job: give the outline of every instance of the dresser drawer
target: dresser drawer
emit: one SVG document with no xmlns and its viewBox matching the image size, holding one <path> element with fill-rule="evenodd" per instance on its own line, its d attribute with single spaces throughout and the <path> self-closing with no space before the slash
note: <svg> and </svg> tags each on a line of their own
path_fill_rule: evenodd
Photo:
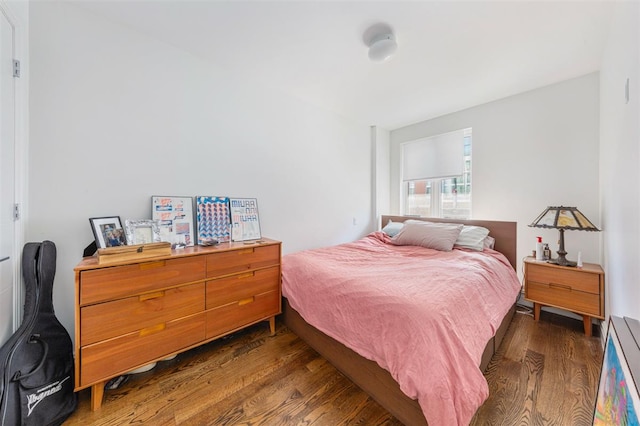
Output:
<svg viewBox="0 0 640 426">
<path fill-rule="evenodd" d="M 221 306 L 207 311 L 207 324 L 206 337 L 207 339 L 219 336 L 253 322 L 279 314 L 281 310 L 281 300 L 279 291 L 272 291 Z"/>
<path fill-rule="evenodd" d="M 239 274 L 224 278 L 207 281 L 206 294 L 206 308 L 210 309 L 266 292 L 279 290 L 280 268 L 278 266 L 270 268 Z"/>
<path fill-rule="evenodd" d="M 595 294 L 600 294 L 600 280 L 598 274 L 590 273 L 586 273 L 580 270 L 573 270 L 566 268 L 556 268 L 532 264 L 527 264 L 527 281 L 532 281 L 544 284 L 560 284 L 571 287 L 572 289 Z"/>
<path fill-rule="evenodd" d="M 132 265 L 119 266 L 96 269 L 81 272 L 80 301 L 80 305 L 85 305 L 113 299 L 117 299 L 157 290 L 175 285 L 183 284 L 205 279 L 206 262 L 203 256 L 197 256 L 151 262 L 145 262 Z"/>
<path fill-rule="evenodd" d="M 205 283 L 200 283 L 141 295 L 87 306 L 81 308 L 81 345 L 85 346 L 103 340 L 122 335 L 203 311 L 205 306 Z"/>
<path fill-rule="evenodd" d="M 600 303 L 600 295 L 581 291 L 572 290 L 571 287 L 558 284 L 549 284 L 527 281 L 526 288 L 526 298 L 544 305 L 560 307 L 577 313 L 591 315 L 597 317 L 602 317 Z"/>
<path fill-rule="evenodd" d="M 207 277 L 214 277 L 236 273 L 279 264 L 280 262 L 280 245 L 264 246 L 250 247 L 211 254 L 207 256 Z"/>
<path fill-rule="evenodd" d="M 81 373 L 80 386 L 90 385 L 126 372 L 157 359 L 202 341 L 205 335 L 205 314 L 201 313 L 196 315 L 178 320 L 165 323 L 161 323 L 156 326 L 96 344 L 81 347 Z"/>
</svg>

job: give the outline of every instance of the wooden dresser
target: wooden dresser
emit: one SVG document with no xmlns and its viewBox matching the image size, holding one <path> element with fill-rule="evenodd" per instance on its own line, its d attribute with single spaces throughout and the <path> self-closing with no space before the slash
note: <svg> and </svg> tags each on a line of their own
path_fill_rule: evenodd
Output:
<svg viewBox="0 0 640 426">
<path fill-rule="evenodd" d="M 551 306 L 571 311 L 583 316 L 585 335 L 592 336 L 592 318 L 604 319 L 604 273 L 600 265 L 585 262 L 582 268 L 561 266 L 540 261 L 536 261 L 533 257 L 524 258 L 525 299 L 534 302 L 534 318 L 537 322 L 539 318 L 541 306 Z"/>
<path fill-rule="evenodd" d="M 192 348 L 261 321 L 268 320 L 272 335 L 275 331 L 275 316 L 281 312 L 280 262 L 281 256 L 281 242 L 262 238 L 257 244 L 225 243 L 210 247 L 191 247 L 172 251 L 171 255 L 148 259 L 124 261 L 107 265 L 99 265 L 97 257 L 84 258 L 75 269 L 75 391 L 92 386 L 91 407 L 94 411 L 101 406 L 105 382 L 112 378 L 153 362 Z"/>
</svg>

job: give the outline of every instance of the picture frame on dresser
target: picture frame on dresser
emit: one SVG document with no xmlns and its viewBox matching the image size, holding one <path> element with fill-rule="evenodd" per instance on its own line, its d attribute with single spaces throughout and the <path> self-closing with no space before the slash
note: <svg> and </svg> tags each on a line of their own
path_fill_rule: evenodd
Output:
<svg viewBox="0 0 640 426">
<path fill-rule="evenodd" d="M 633 336 L 631 328 L 631 319 L 611 316 L 609 320 L 602 367 L 596 400 L 593 422 L 593 426 L 618 425 L 639 425 L 640 413 L 640 398 L 639 394 L 640 374 L 640 347 L 637 339 Z"/>
<path fill-rule="evenodd" d="M 97 248 L 105 248 L 109 247 L 122 246 L 126 245 L 126 240 L 125 231 L 123 227 L 119 216 L 108 216 L 104 217 L 97 217 L 89 218 L 90 225 L 96 242 Z"/>
<path fill-rule="evenodd" d="M 231 241 L 242 241 L 259 240 L 261 236 L 257 198 L 230 198 L 229 202 L 231 219 Z"/>
<path fill-rule="evenodd" d="M 161 242 L 160 232 L 158 222 L 154 220 L 135 220 L 127 219 L 125 222 L 126 238 L 128 246 L 129 245 L 149 244 L 150 243 Z"/>
<path fill-rule="evenodd" d="M 179 196 L 152 196 L 152 219 L 157 220 L 160 232 L 161 241 L 171 242 L 173 248 L 179 248 L 193 246 L 195 242 L 194 225 L 194 214 L 193 197 Z"/>
<path fill-rule="evenodd" d="M 211 241 L 222 242 L 231 242 L 231 223 L 229 207 L 229 198 L 218 196 L 196 196 L 197 226 L 197 243 L 201 245 L 206 244 Z"/>
</svg>

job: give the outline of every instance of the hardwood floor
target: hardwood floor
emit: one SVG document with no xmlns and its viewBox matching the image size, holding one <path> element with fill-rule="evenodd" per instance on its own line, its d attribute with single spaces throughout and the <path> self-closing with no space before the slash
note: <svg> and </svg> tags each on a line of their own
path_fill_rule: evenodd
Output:
<svg viewBox="0 0 640 426">
<path fill-rule="evenodd" d="M 543 311 L 540 321 L 536 323 L 530 315 L 516 314 L 501 346 L 487 368 L 485 375 L 489 384 L 490 396 L 479 409 L 471 425 L 543 425 L 574 426 L 591 425 L 603 356 L 603 351 L 598 332 L 600 327 L 594 327 L 594 337 L 585 337 L 582 321 L 548 313 Z"/>
<path fill-rule="evenodd" d="M 78 409 L 64 425 L 120 425 L 131 424 L 178 425 L 401 425 L 398 421 L 286 328 L 278 321 L 276 336 L 270 337 L 266 323 L 256 325 L 236 334 L 181 354 L 173 360 L 159 362 L 156 368 L 146 373 L 133 375 L 117 389 L 105 391 L 105 399 L 100 411 L 90 412 L 88 390 L 80 391 Z M 590 425 L 602 356 L 599 337 L 588 338 L 582 332 L 582 322 L 544 313 L 538 324 L 528 315 L 516 314 L 503 343 L 486 372 L 491 394 L 474 419 L 472 425 Z"/>
</svg>

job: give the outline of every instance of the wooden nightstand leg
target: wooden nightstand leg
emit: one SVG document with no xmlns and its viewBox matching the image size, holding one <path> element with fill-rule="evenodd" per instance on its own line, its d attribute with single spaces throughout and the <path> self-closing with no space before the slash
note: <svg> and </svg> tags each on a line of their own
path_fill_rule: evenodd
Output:
<svg viewBox="0 0 640 426">
<path fill-rule="evenodd" d="M 534 311 L 533 313 L 535 322 L 536 321 L 538 321 L 540 317 L 541 308 L 541 304 L 537 303 L 534 303 Z"/>
<path fill-rule="evenodd" d="M 91 387 L 91 411 L 95 411 L 101 408 L 104 392 L 104 388 L 105 382 L 101 382 L 96 384 Z"/>
<path fill-rule="evenodd" d="M 592 335 L 592 321 L 590 316 L 583 315 L 584 331 L 586 336 L 591 337 Z"/>
<path fill-rule="evenodd" d="M 273 336 L 275 335 L 275 316 L 270 318 L 269 319 L 270 335 Z"/>
</svg>

